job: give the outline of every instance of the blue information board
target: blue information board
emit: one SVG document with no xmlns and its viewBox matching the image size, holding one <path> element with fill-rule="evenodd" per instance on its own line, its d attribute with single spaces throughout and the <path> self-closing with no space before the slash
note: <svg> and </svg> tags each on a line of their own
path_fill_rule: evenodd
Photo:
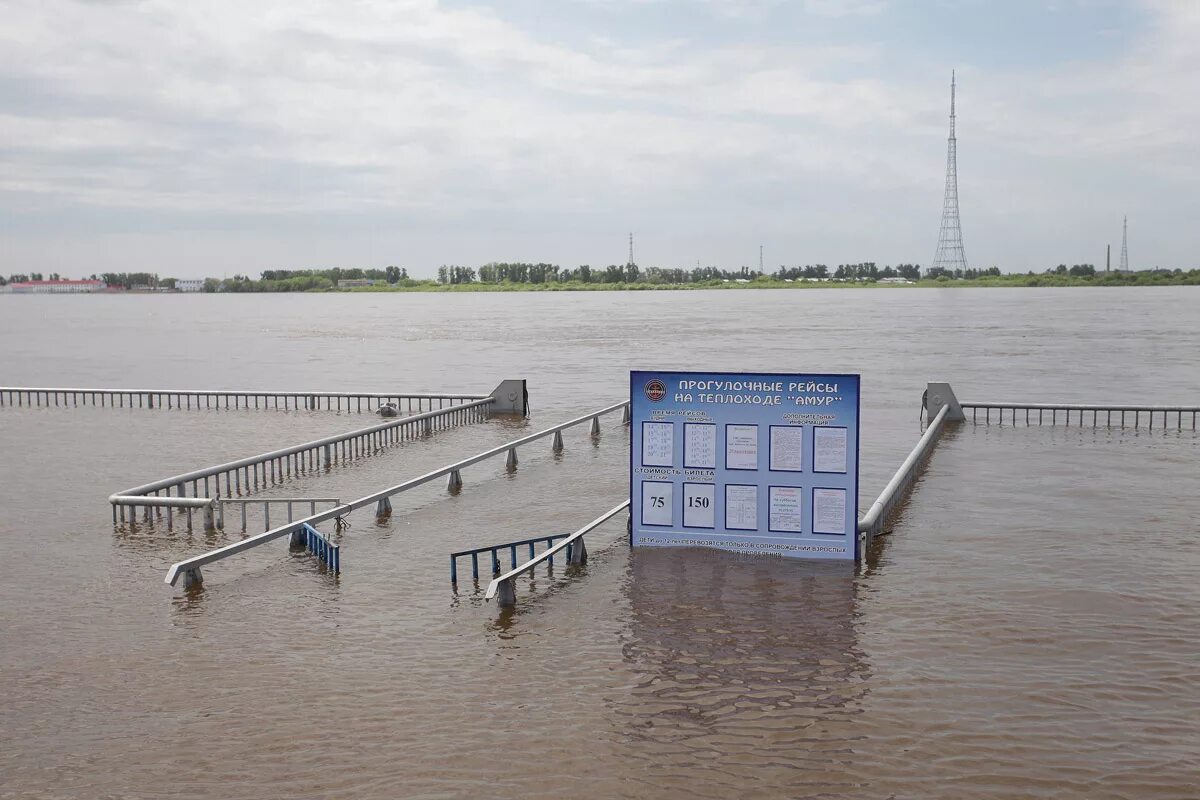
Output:
<svg viewBox="0 0 1200 800">
<path fill-rule="evenodd" d="M 632 544 L 636 546 L 706 546 L 742 552 L 804 558 L 856 560 L 859 444 L 859 375 L 658 372 L 636 371 L 631 372 L 631 486 Z"/>
</svg>

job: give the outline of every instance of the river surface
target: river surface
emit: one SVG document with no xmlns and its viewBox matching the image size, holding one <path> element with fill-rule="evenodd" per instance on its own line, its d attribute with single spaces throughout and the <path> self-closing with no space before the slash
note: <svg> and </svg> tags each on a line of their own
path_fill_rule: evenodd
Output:
<svg viewBox="0 0 1200 800">
<path fill-rule="evenodd" d="M 206 568 L 203 589 L 189 593 L 162 582 L 169 564 L 239 538 L 235 524 L 221 534 L 113 526 L 106 497 L 121 488 L 372 423 L 370 415 L 321 411 L 5 408 L 0 413 L 0 798 L 784 798 L 1197 798 L 1200 766 L 1200 433 L 1172 429 L 958 425 L 944 437 L 890 537 L 879 538 L 859 568 L 692 550 L 629 550 L 622 517 L 589 536 L 589 564 L 518 582 L 518 609 L 500 613 L 469 577 L 453 590 L 446 557 L 453 550 L 579 527 L 627 495 L 627 431 L 609 416 L 597 443 L 573 428 L 559 457 L 545 441 L 525 449 L 513 475 L 497 459 L 464 470 L 464 492 L 451 498 L 439 482 L 397 497 L 388 522 L 360 510 L 343 536 L 340 579 L 279 541 Z M 962 399 L 1200 403 L 1200 288 L 653 292 L 649 293 L 222 295 L 52 297 L 0 296 L 0 385 L 488 392 L 503 378 L 528 378 L 532 416 L 460 427 L 264 491 L 264 495 L 360 497 L 434 467 L 625 398 L 630 368 L 862 373 L 862 512 L 919 437 L 919 397 L 927 380 L 951 381 Z"/>
</svg>

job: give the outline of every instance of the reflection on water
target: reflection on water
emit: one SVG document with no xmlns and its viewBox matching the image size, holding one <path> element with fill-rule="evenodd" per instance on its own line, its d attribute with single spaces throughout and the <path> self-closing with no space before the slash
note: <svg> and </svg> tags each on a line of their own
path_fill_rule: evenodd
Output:
<svg viewBox="0 0 1200 800">
<path fill-rule="evenodd" d="M 809 770 L 852 760 L 856 717 L 871 670 L 856 638 L 856 571 L 852 565 L 749 557 L 716 551 L 639 549 L 633 553 L 626 587 L 630 602 L 629 628 L 622 644 L 622 656 L 637 680 L 627 695 L 609 697 L 615 732 L 633 769 L 648 784 L 664 790 L 672 787 L 683 770 L 695 796 L 726 797 L 748 787 L 785 789 L 814 781 Z"/>
</svg>

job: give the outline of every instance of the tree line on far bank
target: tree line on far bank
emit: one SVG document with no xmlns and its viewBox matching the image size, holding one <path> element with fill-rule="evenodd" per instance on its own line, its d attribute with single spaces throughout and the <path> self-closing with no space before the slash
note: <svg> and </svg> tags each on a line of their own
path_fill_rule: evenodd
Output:
<svg viewBox="0 0 1200 800">
<path fill-rule="evenodd" d="M 1134 272 L 1097 271 L 1093 264 L 1058 265 L 1039 273 L 1002 273 L 997 266 L 953 271 L 936 267 L 923 270 L 917 263 L 880 267 L 873 262 L 836 265 L 781 266 L 770 274 L 748 267 L 728 271 L 715 267 L 678 268 L 642 267 L 634 263 L 594 268 L 586 264 L 573 269 L 547 263 L 492 262 L 477 268 L 458 265 L 439 266 L 436 280 L 410 278 L 407 269 L 391 265 L 383 269 L 347 268 L 299 270 L 265 269 L 257 280 L 241 273 L 223 279 L 209 278 L 204 281 L 205 292 L 282 292 L 327 291 L 338 289 L 340 281 L 369 281 L 383 288 L 436 288 L 440 286 L 523 286 L 547 288 L 580 286 L 633 288 L 663 286 L 720 286 L 733 283 L 768 285 L 782 282 L 871 283 L 887 279 L 944 283 L 977 282 L 982 284 L 1018 286 L 1200 284 L 1200 268 L 1188 271 L 1159 269 Z M 176 279 L 145 272 L 92 274 L 90 279 L 103 280 L 112 288 L 174 288 Z M 0 284 L 44 280 L 42 273 L 0 275 Z M 50 273 L 48 280 L 62 279 L 58 273 Z"/>
</svg>

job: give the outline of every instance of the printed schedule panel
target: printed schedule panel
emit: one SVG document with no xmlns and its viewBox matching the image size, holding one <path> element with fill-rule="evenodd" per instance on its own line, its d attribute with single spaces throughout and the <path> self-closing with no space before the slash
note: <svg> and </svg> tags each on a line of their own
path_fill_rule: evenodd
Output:
<svg viewBox="0 0 1200 800">
<path fill-rule="evenodd" d="M 786 557 L 852 560 L 858 558 L 857 543 L 859 432 L 859 375 L 647 372 L 631 372 L 631 457 L 632 541 L 634 546 L 701 546 Z"/>
</svg>

